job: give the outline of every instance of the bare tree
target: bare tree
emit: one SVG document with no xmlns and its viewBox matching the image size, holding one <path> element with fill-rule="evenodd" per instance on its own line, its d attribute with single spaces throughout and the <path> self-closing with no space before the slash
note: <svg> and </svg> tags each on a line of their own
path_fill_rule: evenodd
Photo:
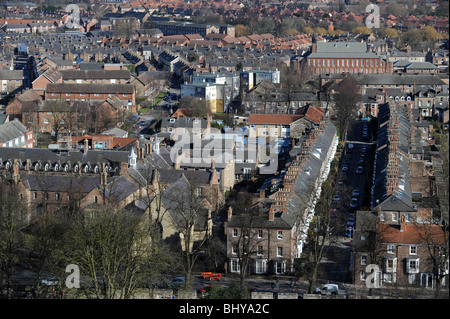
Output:
<svg viewBox="0 0 450 319">
<path fill-rule="evenodd" d="M 358 91 L 359 93 L 358 84 L 354 77 L 348 76 L 342 80 L 339 84 L 337 89 L 338 91 L 333 96 L 335 104 L 335 109 L 337 116 L 337 124 L 340 134 L 340 139 L 345 141 L 348 129 L 351 122 L 356 116 L 357 110 L 357 103 L 360 101 Z"/>
<path fill-rule="evenodd" d="M 1 279 L 0 286 L 1 289 L 0 294 L 6 293 L 6 298 L 11 298 L 13 293 L 12 288 L 12 278 L 15 266 L 18 261 L 18 257 L 20 248 L 23 247 L 24 238 L 21 230 L 26 225 L 25 221 L 26 209 L 19 197 L 14 185 L 5 185 L 5 184 L 0 187 L 0 281 Z"/>
<path fill-rule="evenodd" d="M 181 242 L 181 254 L 185 271 L 186 279 L 185 287 L 190 287 L 191 282 L 192 272 L 199 255 L 206 247 L 211 231 L 211 220 L 212 216 L 211 212 L 212 194 L 207 194 L 207 191 L 200 186 L 195 180 L 188 180 L 184 175 L 178 181 L 170 186 L 166 191 L 167 195 L 163 199 L 165 208 L 169 211 L 176 225 Z"/>
<path fill-rule="evenodd" d="M 241 290 L 245 290 L 245 280 L 248 267 L 253 258 L 257 255 L 259 246 L 268 239 L 263 239 L 258 235 L 260 218 L 258 208 L 252 205 L 252 198 L 250 193 L 241 193 L 232 207 L 233 211 L 233 228 L 236 233 L 230 238 L 229 243 L 233 252 L 238 260 L 239 268 L 240 286 Z M 267 236 L 262 237 L 266 238 Z"/>
<path fill-rule="evenodd" d="M 203 118 L 207 117 L 211 112 L 207 102 L 196 97 L 186 96 L 188 97 L 184 97 L 179 100 L 179 108 L 185 110 L 188 116 L 194 117 Z"/>
<path fill-rule="evenodd" d="M 300 260 L 300 270 L 302 268 L 309 281 L 308 293 L 312 293 L 317 280 L 319 266 L 322 260 L 337 239 L 337 235 L 339 231 L 337 218 L 333 218 L 330 212 L 333 207 L 333 197 L 337 188 L 334 182 L 337 173 L 332 173 L 326 181 L 321 185 L 321 196 L 314 208 L 314 215 L 309 226 L 306 242 L 305 249 Z"/>
<path fill-rule="evenodd" d="M 415 226 L 419 228 L 418 233 L 427 249 L 429 255 L 427 259 L 431 266 L 435 280 L 436 285 L 435 288 L 435 298 L 438 299 L 444 297 L 441 296 L 443 283 L 448 281 L 449 251 L 449 238 L 448 223 L 436 223 L 433 219 L 432 221 Z M 448 291 L 444 298 L 448 298 Z"/>
<path fill-rule="evenodd" d="M 149 233 L 148 220 L 144 216 L 106 205 L 96 211 L 93 218 L 80 218 L 73 222 L 67 238 L 71 242 L 69 260 L 80 267 L 80 272 L 86 275 L 86 284 L 81 287 L 86 296 L 91 298 L 120 299 L 130 298 L 139 284 L 167 267 L 168 255 L 164 252 L 164 246 L 159 242 L 151 242 Z"/>
<path fill-rule="evenodd" d="M 63 239 L 67 228 L 66 220 L 60 215 L 48 212 L 45 212 L 35 220 L 28 234 L 30 236 L 29 247 L 31 250 L 39 256 L 39 262 L 34 269 L 37 273 L 37 288 L 36 292 L 38 297 L 43 297 L 47 287 L 41 285 L 41 279 L 52 276 L 57 276 L 58 278 L 62 278 L 65 270 L 64 243 Z M 62 283 L 59 279 L 58 285 L 59 290 L 62 290 Z"/>
<path fill-rule="evenodd" d="M 294 98 L 294 94 L 300 90 L 301 84 L 300 76 L 294 68 L 290 67 L 282 66 L 281 69 L 282 73 L 281 80 L 281 84 L 282 88 L 281 91 L 284 96 L 283 100 L 287 103 L 286 113 L 289 114 L 291 113 L 292 102 Z"/>
</svg>

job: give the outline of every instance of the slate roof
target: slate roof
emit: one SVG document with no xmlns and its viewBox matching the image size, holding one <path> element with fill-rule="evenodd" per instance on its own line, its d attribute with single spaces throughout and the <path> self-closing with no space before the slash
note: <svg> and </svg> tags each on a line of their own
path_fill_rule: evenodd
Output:
<svg viewBox="0 0 450 319">
<path fill-rule="evenodd" d="M 82 164 L 89 164 L 94 165 L 98 163 L 109 163 L 111 167 L 120 166 L 120 163 L 124 162 L 128 162 L 128 158 L 129 152 L 119 151 L 109 151 L 89 150 L 86 154 L 80 151 L 61 152 L 49 149 L 30 148 L 0 148 L 0 158 L 2 162 L 17 159 L 21 161 L 24 166 L 25 160 L 30 160 L 32 165 L 37 162 L 42 163 L 49 162 L 53 167 L 57 162 L 61 165 L 68 163 L 73 166 L 75 163 L 79 162 Z"/>
<path fill-rule="evenodd" d="M 294 215 L 298 215 L 299 213 L 303 213 L 315 194 L 315 183 L 319 177 L 320 171 L 325 160 L 325 156 L 330 148 L 332 147 L 333 139 L 337 131 L 336 127 L 330 122 L 328 122 L 323 133 L 318 136 L 313 146 L 312 146 L 310 154 L 301 167 L 301 169 L 298 174 L 294 186 L 294 193 L 288 205 L 288 212 Z"/>
<path fill-rule="evenodd" d="M 133 94 L 134 92 L 134 84 L 92 84 L 58 83 L 49 83 L 47 86 L 47 92 L 50 93 L 103 93 L 116 94 L 120 93 Z"/>
<path fill-rule="evenodd" d="M 376 209 L 400 211 L 415 211 L 412 200 L 412 192 L 409 177 L 409 163 L 410 135 L 411 129 L 406 112 L 404 108 L 395 104 L 393 105 L 388 103 L 380 105 L 378 116 L 378 121 L 379 125 L 374 168 L 372 192 L 372 207 Z M 399 158 L 398 169 L 399 167 L 398 180 L 399 186 L 395 192 L 389 195 L 387 193 L 387 170 L 389 159 L 393 157 Z M 389 144 L 391 143 L 389 139 L 389 134 L 396 134 L 399 143 L 397 148 L 390 155 Z M 398 129 L 393 124 L 394 119 L 398 119 Z"/>
<path fill-rule="evenodd" d="M 249 116 L 248 123 L 251 124 L 271 124 L 288 125 L 297 120 L 303 117 L 303 115 L 299 115 L 279 114 L 250 114 Z"/>
<path fill-rule="evenodd" d="M 379 74 L 373 75 L 369 74 L 361 75 L 356 75 L 355 77 L 360 84 L 373 85 L 412 85 L 416 84 L 427 85 L 443 85 L 444 83 L 438 76 L 431 74 L 405 74 L 401 73 L 399 74 Z"/>
<path fill-rule="evenodd" d="M 177 118 L 179 119 L 175 118 L 167 117 L 168 118 L 163 118 L 161 121 L 161 127 L 170 128 L 193 128 L 199 125 L 200 128 L 205 129 L 207 126 L 207 119 L 201 118 L 203 119 L 185 117 Z M 198 119 L 198 123 L 196 122 Z"/>
<path fill-rule="evenodd" d="M 120 202 L 124 200 L 129 196 L 139 190 L 139 186 L 131 180 L 125 176 L 121 176 L 112 180 L 108 184 L 105 189 L 105 198 L 113 202 Z"/>
<path fill-rule="evenodd" d="M 24 133 L 28 131 L 25 126 L 16 119 L 14 119 L 14 120 L 0 125 L 0 143 L 4 143 L 15 139 L 21 137 Z"/>
<path fill-rule="evenodd" d="M 379 56 L 372 52 L 367 52 L 367 44 L 364 42 L 317 42 L 317 51 L 312 53 L 308 55 L 308 58 L 378 58 Z"/>
<path fill-rule="evenodd" d="M 103 70 L 59 70 L 64 80 L 87 79 L 124 79 L 128 80 L 132 77 L 129 70 L 107 70 L 101 69 Z"/>
<path fill-rule="evenodd" d="M 435 65 L 433 63 L 427 62 L 413 62 L 405 66 L 406 69 L 411 69 L 426 70 L 430 70 L 430 69 L 434 70 L 438 70 L 439 68 Z"/>
<path fill-rule="evenodd" d="M 190 185 L 186 177 L 183 174 L 179 179 L 163 191 L 161 198 L 163 204 L 175 225 L 177 226 L 180 231 L 186 231 L 187 219 L 195 215 L 194 230 L 201 231 L 206 229 L 207 215 L 207 210 L 203 208 L 201 197 L 192 197 L 192 188 L 195 184 Z"/>
<path fill-rule="evenodd" d="M 269 208 L 260 208 L 256 214 L 246 216 L 242 215 L 233 214 L 230 221 L 227 222 L 227 227 L 242 227 L 245 225 L 250 225 L 254 228 L 275 229 L 291 229 L 295 224 L 296 220 L 296 216 L 290 213 L 286 212 L 275 212 L 274 220 L 269 222 L 268 218 L 269 212 Z"/>
<path fill-rule="evenodd" d="M 22 80 L 23 78 L 23 71 L 21 70 L 0 70 L 0 80 Z"/>
<path fill-rule="evenodd" d="M 83 178 L 76 177 L 72 176 L 50 175 L 40 175 L 24 174 L 21 178 L 21 180 L 28 189 L 32 191 L 39 191 L 62 192 L 80 192 L 85 194 L 90 192 L 95 188 L 101 186 L 101 180 L 100 176 L 87 176 Z M 110 181 L 111 177 L 107 180 Z"/>
</svg>

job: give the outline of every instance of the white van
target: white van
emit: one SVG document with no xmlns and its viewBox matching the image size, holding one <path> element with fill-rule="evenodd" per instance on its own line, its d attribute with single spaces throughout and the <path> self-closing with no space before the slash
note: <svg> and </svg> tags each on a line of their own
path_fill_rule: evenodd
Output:
<svg viewBox="0 0 450 319">
<path fill-rule="evenodd" d="M 338 294 L 339 290 L 338 285 L 336 284 L 325 284 L 319 288 L 316 288 L 315 293 L 318 294 L 327 295 L 334 294 Z"/>
</svg>

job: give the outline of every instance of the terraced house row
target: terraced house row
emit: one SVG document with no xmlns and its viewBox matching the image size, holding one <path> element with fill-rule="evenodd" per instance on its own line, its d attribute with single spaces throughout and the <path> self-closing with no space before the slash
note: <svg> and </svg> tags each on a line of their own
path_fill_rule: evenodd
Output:
<svg viewBox="0 0 450 319">
<path fill-rule="evenodd" d="M 293 271 L 295 259 L 300 257 L 306 240 L 306 231 L 309 227 L 309 223 L 314 215 L 314 207 L 320 193 L 319 189 L 323 181 L 327 178 L 338 140 L 335 127 L 326 116 L 322 116 L 318 124 L 303 131 L 303 135 L 298 136 L 298 141 L 291 151 L 292 160 L 288 163 L 285 171 L 276 179 L 281 181 L 274 190 L 269 184 L 266 188 L 260 188 L 260 196 L 257 203 L 248 211 L 253 210 L 251 214 L 242 213 L 234 214 L 233 209 L 229 208 L 226 227 L 227 235 L 227 243 L 228 271 L 235 273 L 240 273 L 244 254 L 249 254 L 248 272 L 252 274 L 285 274 Z"/>
</svg>

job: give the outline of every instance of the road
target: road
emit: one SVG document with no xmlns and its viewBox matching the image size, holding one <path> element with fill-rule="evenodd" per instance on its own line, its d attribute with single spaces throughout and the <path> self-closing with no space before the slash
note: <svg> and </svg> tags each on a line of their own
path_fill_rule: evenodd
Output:
<svg viewBox="0 0 450 319">
<path fill-rule="evenodd" d="M 351 222 L 356 210 L 369 207 L 371 192 L 372 165 L 374 157 L 375 146 L 373 142 L 373 134 L 370 122 L 354 121 L 348 134 L 345 150 L 340 160 L 339 169 L 348 172 L 344 174 L 339 174 L 339 181 L 340 183 L 336 192 L 340 198 L 336 205 L 338 212 L 337 235 L 338 235 L 336 243 L 332 244 L 328 251 L 319 268 L 319 273 L 318 277 L 326 281 L 348 284 L 351 282 L 351 241 L 352 227 L 346 223 Z M 368 135 L 366 139 L 361 138 L 364 124 L 368 126 Z M 355 189 L 359 190 L 360 196 L 352 196 Z M 351 207 L 353 197 L 356 201 L 357 207 Z M 363 170 L 362 173 L 357 173 L 358 166 L 362 166 Z M 351 149 L 347 146 L 350 144 L 354 145 Z M 359 161 L 363 158 L 363 162 Z"/>
</svg>

